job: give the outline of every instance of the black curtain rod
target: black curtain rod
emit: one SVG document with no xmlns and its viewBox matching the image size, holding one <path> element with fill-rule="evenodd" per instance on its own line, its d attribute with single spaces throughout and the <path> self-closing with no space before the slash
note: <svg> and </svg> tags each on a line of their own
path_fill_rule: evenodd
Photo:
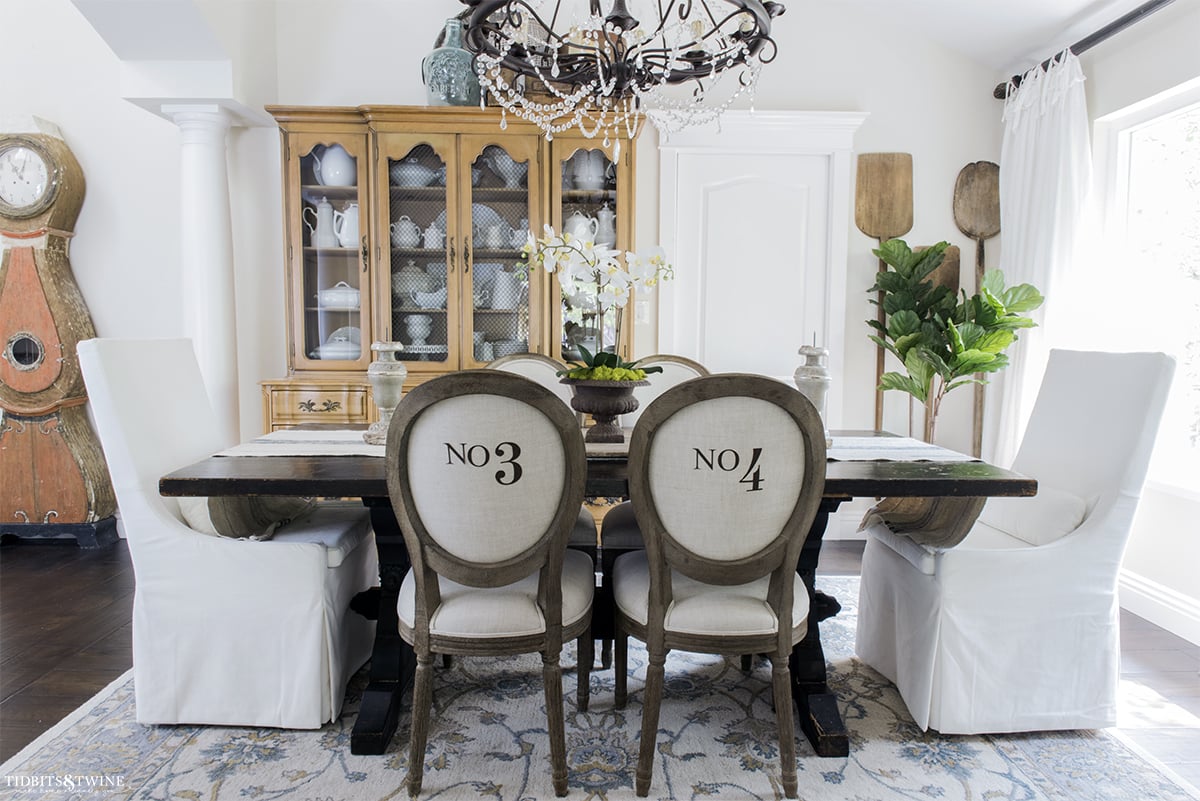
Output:
<svg viewBox="0 0 1200 801">
<path fill-rule="evenodd" d="M 1174 0 L 1151 0 L 1080 40 L 1068 48 L 1077 56 L 1156 11 L 1174 2 Z M 992 93 L 995 99 L 1005 99 L 1009 83 L 1018 88 L 1022 80 L 1022 75 L 1015 75 L 1007 82 L 998 84 Z M 1048 68 L 1055 56 L 1042 61 L 1040 66 L 1044 69 Z"/>
</svg>

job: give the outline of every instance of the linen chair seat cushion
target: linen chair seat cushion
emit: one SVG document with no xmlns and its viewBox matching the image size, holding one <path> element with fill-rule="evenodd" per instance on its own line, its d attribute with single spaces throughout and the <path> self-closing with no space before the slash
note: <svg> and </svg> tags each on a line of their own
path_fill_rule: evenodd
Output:
<svg viewBox="0 0 1200 801">
<path fill-rule="evenodd" d="M 746 636 L 769 635 L 778 630 L 778 619 L 766 601 L 770 577 L 766 576 L 744 585 L 719 586 L 703 584 L 672 570 L 673 601 L 666 612 L 665 630 L 681 634 Z M 650 575 L 647 554 L 643 550 L 622 554 L 614 564 L 615 601 L 625 615 L 645 626 L 648 621 Z M 794 574 L 793 605 L 793 630 L 805 630 L 809 606 L 808 594 L 799 575 Z"/>
<path fill-rule="evenodd" d="M 994 528 L 1007 533 L 1031 545 L 1044 545 L 1059 539 L 1075 530 L 1083 521 L 1087 513 L 1088 504 L 1084 499 L 1065 491 L 1040 484 L 1037 495 L 1031 498 L 990 498 L 978 518 Z"/>
<path fill-rule="evenodd" d="M 472 588 L 439 576 L 441 603 L 430 618 L 430 634 L 467 638 L 475 637 L 484 638 L 533 636 L 545 632 L 545 621 L 537 604 L 538 573 L 534 573 L 518 582 L 499 588 Z M 594 584 L 592 559 L 584 553 L 568 549 L 564 554 L 562 576 L 562 625 L 568 628 L 590 612 Z M 416 602 L 416 583 L 411 569 L 401 587 L 398 603 L 398 616 L 403 626 L 411 630 L 415 624 Z"/>
<path fill-rule="evenodd" d="M 372 532 L 369 514 L 361 505 L 349 502 L 323 502 L 313 507 L 309 512 L 277 529 L 271 541 L 279 543 L 319 543 L 325 547 L 326 566 L 331 569 L 339 567 Z"/>
</svg>

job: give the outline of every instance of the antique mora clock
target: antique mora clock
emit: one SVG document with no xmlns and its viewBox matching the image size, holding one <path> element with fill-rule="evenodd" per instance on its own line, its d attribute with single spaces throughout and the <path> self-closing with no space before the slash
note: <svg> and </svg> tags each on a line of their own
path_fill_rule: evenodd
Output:
<svg viewBox="0 0 1200 801">
<path fill-rule="evenodd" d="M 85 192 L 82 169 L 54 125 L 34 116 L 0 122 L 0 406 L 0 533 L 34 538 L 74 535 L 81 546 L 96 547 L 115 541 L 114 496 L 101 448 L 87 418 L 85 389 L 75 352 L 78 341 L 96 336 L 88 310 L 73 276 L 68 250 Z"/>
</svg>

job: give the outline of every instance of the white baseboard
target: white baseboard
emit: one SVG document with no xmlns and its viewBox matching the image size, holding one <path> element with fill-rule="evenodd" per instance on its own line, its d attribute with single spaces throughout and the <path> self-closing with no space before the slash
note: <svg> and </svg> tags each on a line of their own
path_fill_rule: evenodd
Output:
<svg viewBox="0 0 1200 801">
<path fill-rule="evenodd" d="M 1122 569 L 1119 578 L 1119 598 L 1121 607 L 1195 644 L 1200 645 L 1200 599 L 1186 595 L 1131 571 Z"/>
</svg>

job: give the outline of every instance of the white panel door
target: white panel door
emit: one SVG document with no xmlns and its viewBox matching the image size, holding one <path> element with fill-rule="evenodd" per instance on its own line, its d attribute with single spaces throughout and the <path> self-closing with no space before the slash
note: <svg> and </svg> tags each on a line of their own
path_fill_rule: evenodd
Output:
<svg viewBox="0 0 1200 801">
<path fill-rule="evenodd" d="M 679 160 L 678 217 L 690 223 L 677 235 L 674 326 L 676 341 L 696 351 L 698 360 L 715 372 L 741 371 L 780 376 L 790 375 L 798 363 L 797 347 L 825 334 L 824 306 L 827 252 L 828 190 L 828 157 L 817 155 L 796 156 L 686 153 Z"/>
<path fill-rule="evenodd" d="M 840 425 L 846 306 L 846 258 L 851 190 L 852 136 L 867 115 L 853 112 L 729 112 L 723 116 L 720 129 L 692 129 L 673 134 L 660 150 L 660 235 L 676 271 L 674 279 L 661 285 L 659 312 L 659 351 L 692 357 L 716 372 L 741 371 L 789 379 L 801 360 L 799 346 L 814 343 L 829 349 L 832 382 L 827 403 L 827 426 Z"/>
</svg>

